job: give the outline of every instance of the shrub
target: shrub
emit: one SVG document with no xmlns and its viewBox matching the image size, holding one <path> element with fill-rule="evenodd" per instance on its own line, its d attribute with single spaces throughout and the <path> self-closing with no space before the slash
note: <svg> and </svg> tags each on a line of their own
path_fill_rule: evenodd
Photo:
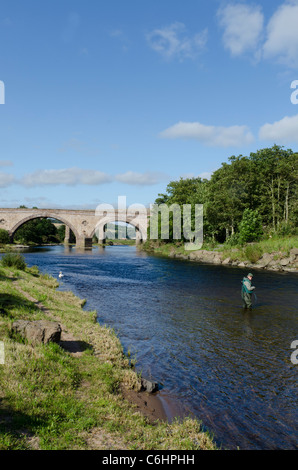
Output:
<svg viewBox="0 0 298 470">
<path fill-rule="evenodd" d="M 255 263 L 262 257 L 263 251 L 261 247 L 257 245 L 249 245 L 245 247 L 244 251 L 246 259 L 248 259 L 251 263 Z"/>
<path fill-rule="evenodd" d="M 25 270 L 26 266 L 26 263 L 24 257 L 19 254 L 13 253 L 6 253 L 2 258 L 1 262 L 3 266 L 8 267 L 13 267 L 21 270 Z"/>
<path fill-rule="evenodd" d="M 225 245 L 234 246 L 241 245 L 242 243 L 242 239 L 241 241 L 240 235 L 239 233 L 235 233 L 232 235 L 226 240 Z"/>
<path fill-rule="evenodd" d="M 262 222 L 261 217 L 257 210 L 253 210 L 246 208 L 243 214 L 242 220 L 239 227 L 240 228 L 239 237 L 241 242 L 245 243 L 249 242 L 258 241 L 261 237 L 263 233 Z"/>
</svg>

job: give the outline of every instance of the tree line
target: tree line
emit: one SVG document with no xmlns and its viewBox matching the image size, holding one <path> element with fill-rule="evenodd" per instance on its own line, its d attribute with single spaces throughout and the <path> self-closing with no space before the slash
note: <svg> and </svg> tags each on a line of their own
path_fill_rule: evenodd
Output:
<svg viewBox="0 0 298 470">
<path fill-rule="evenodd" d="M 298 184 L 298 154 L 275 144 L 272 148 L 265 148 L 246 156 L 232 156 L 228 159 L 228 163 L 222 163 L 221 167 L 212 174 L 210 180 L 198 178 L 181 178 L 177 181 L 171 181 L 167 186 L 165 194 L 160 194 L 154 203 L 167 205 L 178 204 L 181 208 L 185 204 L 204 204 L 204 240 L 244 242 L 257 240 L 263 235 L 277 234 L 284 235 L 297 234 L 298 218 L 297 190 Z"/>
</svg>

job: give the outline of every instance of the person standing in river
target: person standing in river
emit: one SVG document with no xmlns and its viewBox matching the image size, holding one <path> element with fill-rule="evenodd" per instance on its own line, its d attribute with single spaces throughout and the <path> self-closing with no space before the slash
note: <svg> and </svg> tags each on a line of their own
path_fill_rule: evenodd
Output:
<svg viewBox="0 0 298 470">
<path fill-rule="evenodd" d="M 242 283 L 242 289 L 241 293 L 243 304 L 243 308 L 252 308 L 252 294 L 256 287 L 251 285 L 253 275 L 250 272 L 247 276 L 243 278 Z"/>
</svg>

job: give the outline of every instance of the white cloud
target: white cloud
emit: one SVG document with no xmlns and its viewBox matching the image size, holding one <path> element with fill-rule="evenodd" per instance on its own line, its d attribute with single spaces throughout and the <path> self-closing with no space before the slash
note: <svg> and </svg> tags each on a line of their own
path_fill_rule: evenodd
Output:
<svg viewBox="0 0 298 470">
<path fill-rule="evenodd" d="M 164 175 L 160 173 L 156 172 L 151 172 L 139 173 L 131 171 L 128 171 L 127 173 L 121 174 L 116 175 L 115 179 L 119 182 L 131 185 L 138 185 L 143 186 L 159 184 L 160 180 L 164 178 Z"/>
<path fill-rule="evenodd" d="M 160 133 L 160 137 L 164 138 L 173 139 L 181 138 L 184 139 L 194 139 L 200 141 L 200 142 L 209 146 L 214 146 L 225 147 L 246 145 L 251 143 L 254 141 L 254 137 L 247 126 L 239 126 L 237 125 L 228 127 L 216 126 L 207 126 L 197 122 L 179 122 Z"/>
<path fill-rule="evenodd" d="M 84 185 L 97 185 L 111 182 L 111 178 L 106 174 L 99 171 L 76 168 L 68 168 L 70 169 L 50 170 L 38 170 L 33 173 L 25 175 L 19 182 L 25 186 L 32 187 L 50 185 L 62 185 L 73 186 L 81 184 Z"/>
<path fill-rule="evenodd" d="M 147 40 L 152 49 L 159 53 L 167 59 L 178 58 L 182 60 L 186 58 L 194 59 L 200 51 L 201 52 L 204 48 L 207 41 L 208 30 L 204 29 L 203 31 L 192 36 L 185 35 L 185 24 L 178 22 L 176 22 L 168 26 L 161 29 L 156 29 L 147 35 Z"/>
<path fill-rule="evenodd" d="M 297 142 L 298 144 L 298 115 L 290 117 L 287 116 L 282 119 L 271 124 L 267 123 L 260 128 L 259 135 L 260 140 L 266 140 L 271 141 L 276 143 L 278 142 L 282 143 Z"/>
<path fill-rule="evenodd" d="M 234 57 L 242 54 L 247 51 L 256 50 L 263 31 L 264 17 L 260 7 L 241 3 L 237 4 L 233 4 L 231 3 L 218 10 L 218 14 L 219 22 L 223 29 L 223 40 L 225 48 L 229 50 Z"/>
<path fill-rule="evenodd" d="M 270 20 L 267 27 L 267 38 L 263 48 L 264 57 L 268 59 L 274 58 L 278 60 L 279 62 L 291 67 L 298 67 L 298 4 L 296 0 L 291 2 L 287 2 L 279 7 Z"/>
<path fill-rule="evenodd" d="M 0 187 L 2 188 L 7 187 L 11 185 L 15 182 L 15 180 L 14 176 L 6 173 L 0 172 Z"/>
</svg>

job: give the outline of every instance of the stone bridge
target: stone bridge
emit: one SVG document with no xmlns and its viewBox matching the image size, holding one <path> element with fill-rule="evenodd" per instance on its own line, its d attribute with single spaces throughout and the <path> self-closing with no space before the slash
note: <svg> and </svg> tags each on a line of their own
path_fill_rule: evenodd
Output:
<svg viewBox="0 0 298 470">
<path fill-rule="evenodd" d="M 97 234 L 99 243 L 104 243 L 105 239 L 105 225 L 112 222 L 122 222 L 130 224 L 136 228 L 136 243 L 147 240 L 147 233 L 148 221 L 150 210 L 131 206 L 128 209 L 114 210 L 110 208 L 97 210 L 75 210 L 53 209 L 29 209 L 25 208 L 11 209 L 0 209 L 0 228 L 8 231 L 12 240 L 17 229 L 27 222 L 37 218 L 48 218 L 55 219 L 65 224 L 66 228 L 65 242 L 69 242 L 69 228 L 73 232 L 76 238 L 76 246 L 79 248 L 88 248 L 92 247 L 92 239 L 95 233 Z"/>
</svg>

